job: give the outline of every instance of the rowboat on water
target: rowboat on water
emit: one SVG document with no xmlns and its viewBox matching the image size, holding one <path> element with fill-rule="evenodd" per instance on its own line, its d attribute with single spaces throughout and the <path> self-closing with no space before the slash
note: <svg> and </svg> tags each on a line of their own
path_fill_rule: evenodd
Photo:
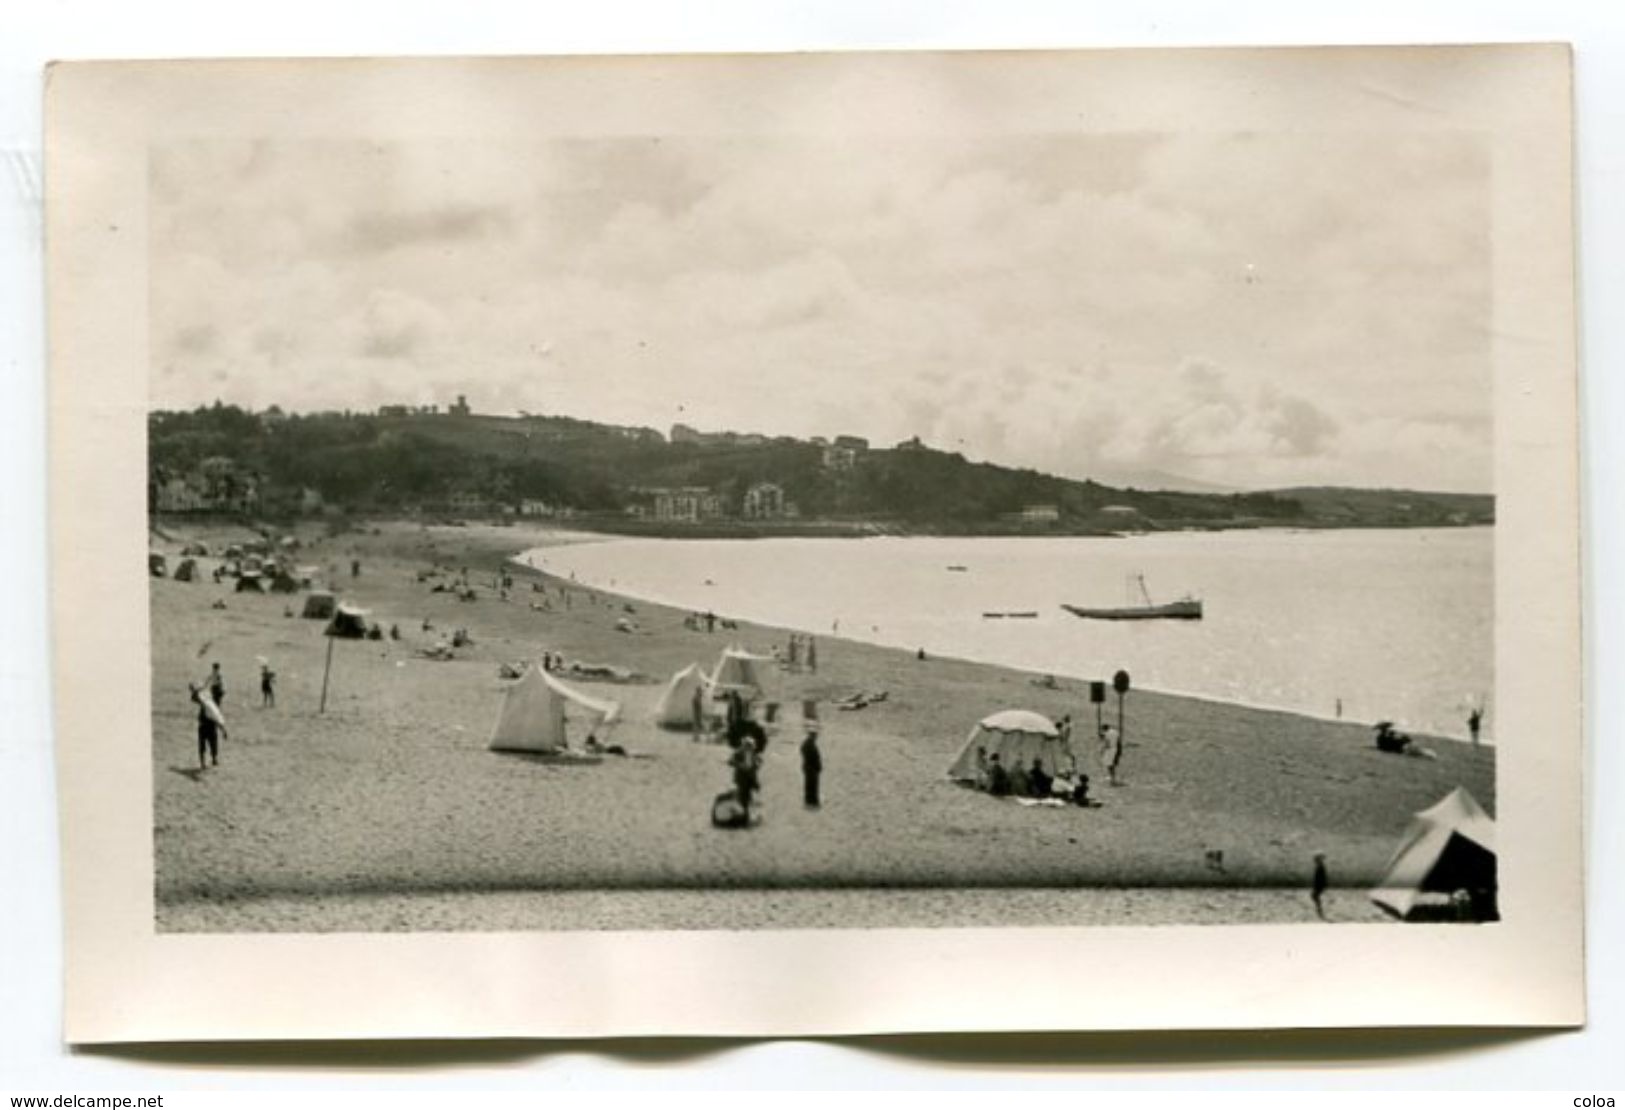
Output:
<svg viewBox="0 0 1625 1110">
<path fill-rule="evenodd" d="M 1130 577 L 1131 595 L 1133 586 L 1138 586 L 1139 602 L 1119 607 L 1086 607 L 1064 604 L 1060 607 L 1076 616 L 1087 619 L 1118 620 L 1173 619 L 1200 620 L 1203 616 L 1203 605 L 1200 599 L 1188 596 L 1175 601 L 1159 603 L 1153 601 L 1145 584 L 1143 574 Z"/>
</svg>

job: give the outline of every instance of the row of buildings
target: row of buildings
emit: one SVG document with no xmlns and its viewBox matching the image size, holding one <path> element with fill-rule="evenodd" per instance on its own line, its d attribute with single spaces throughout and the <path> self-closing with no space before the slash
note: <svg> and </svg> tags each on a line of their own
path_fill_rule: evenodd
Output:
<svg viewBox="0 0 1625 1110">
<path fill-rule="evenodd" d="M 725 519 L 730 516 L 728 500 L 720 493 L 707 487 L 678 487 L 674 488 L 641 488 L 633 492 L 640 498 L 630 509 L 632 515 L 664 523 L 695 523 Z M 738 516 L 743 519 L 765 521 L 795 519 L 799 514 L 797 506 L 787 498 L 782 487 L 772 482 L 758 482 L 748 487 L 741 498 Z"/>
</svg>

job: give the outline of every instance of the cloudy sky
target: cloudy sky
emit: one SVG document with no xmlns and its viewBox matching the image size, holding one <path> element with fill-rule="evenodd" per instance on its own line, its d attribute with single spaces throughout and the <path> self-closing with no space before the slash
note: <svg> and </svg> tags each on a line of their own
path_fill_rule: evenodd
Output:
<svg viewBox="0 0 1625 1110">
<path fill-rule="evenodd" d="M 202 142 L 156 147 L 151 156 L 152 402 L 161 408 L 224 401 L 307 410 L 447 401 L 464 392 L 477 411 L 553 413 L 668 429 L 672 423 L 803 436 L 859 433 L 882 445 L 913 435 L 975 458 L 1109 480 L 1159 471 L 1244 489 L 1318 482 L 1488 491 L 1491 477 L 1489 166 L 1485 146 L 1471 135 L 1033 135 L 989 140 L 599 139 L 537 143 Z"/>
</svg>

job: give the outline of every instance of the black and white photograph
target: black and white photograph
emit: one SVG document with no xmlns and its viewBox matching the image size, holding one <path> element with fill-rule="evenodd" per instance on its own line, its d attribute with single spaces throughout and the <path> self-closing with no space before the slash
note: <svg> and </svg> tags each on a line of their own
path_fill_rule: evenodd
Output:
<svg viewBox="0 0 1625 1110">
<path fill-rule="evenodd" d="M 1561 606 L 1542 624 L 1507 583 L 1545 577 L 1562 592 L 1561 552 L 1507 555 L 1529 518 L 1508 443 L 1564 448 L 1508 421 L 1508 375 L 1528 362 L 1548 409 L 1574 389 L 1569 341 L 1521 330 L 1507 289 L 1506 138 L 1403 91 L 1495 82 L 1495 54 L 1348 51 L 1238 53 L 1135 71 L 1092 54 L 532 62 L 536 90 L 504 68 L 408 62 L 375 83 L 335 62 L 302 85 L 287 65 L 242 66 L 238 111 L 197 108 L 224 69 L 145 70 L 181 107 L 141 141 L 139 224 L 118 249 L 142 283 L 122 360 L 140 369 L 141 471 L 120 473 L 119 520 L 143 519 L 141 599 L 150 733 L 138 729 L 150 841 L 149 928 L 174 945 L 212 936 L 980 931 L 982 945 L 1021 946 L 1024 929 L 1172 929 L 1219 954 L 1234 926 L 1294 927 L 1352 948 L 1497 934 L 1510 892 L 1498 825 L 1508 753 L 1578 744 L 1564 712 L 1538 737 L 1507 687 L 1508 638 L 1578 636 Z M 316 106 L 354 77 L 355 99 L 330 126 Z M 386 101 L 427 69 L 437 78 L 411 106 Z"/>
</svg>

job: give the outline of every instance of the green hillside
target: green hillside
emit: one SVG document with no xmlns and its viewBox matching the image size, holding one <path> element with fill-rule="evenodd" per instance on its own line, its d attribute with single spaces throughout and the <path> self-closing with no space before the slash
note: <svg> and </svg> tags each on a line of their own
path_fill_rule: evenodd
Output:
<svg viewBox="0 0 1625 1110">
<path fill-rule="evenodd" d="M 325 503 L 356 513 L 453 513 L 476 505 L 493 516 L 525 500 L 608 521 L 647 520 L 655 491 L 692 486 L 716 494 L 723 519 L 738 520 L 747 488 L 762 482 L 778 485 L 806 527 L 841 522 L 929 532 L 977 533 L 1042 532 L 1080 533 L 1271 526 L 1336 527 L 1473 524 L 1493 521 L 1493 499 L 1487 496 L 1320 488 L 1225 495 L 1129 490 L 981 462 L 914 443 L 861 452 L 851 467 L 827 466 L 822 445 L 788 438 L 736 437 L 734 442 L 669 442 L 654 429 L 617 427 L 562 417 L 510 418 L 472 415 L 258 414 L 219 404 L 187 412 L 154 412 L 148 421 L 152 483 L 195 472 L 205 459 L 227 459 L 237 471 L 257 477 L 265 512 L 292 512 L 304 490 L 314 490 Z"/>
</svg>

